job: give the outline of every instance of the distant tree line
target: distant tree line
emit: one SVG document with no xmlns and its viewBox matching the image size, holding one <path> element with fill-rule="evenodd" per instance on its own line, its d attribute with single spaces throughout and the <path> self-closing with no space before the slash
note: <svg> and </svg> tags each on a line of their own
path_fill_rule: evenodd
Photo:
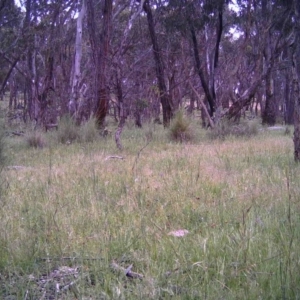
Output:
<svg viewBox="0 0 300 300">
<path fill-rule="evenodd" d="M 111 114 L 119 124 L 118 131 L 119 136 L 127 117 L 134 118 L 136 126 L 141 127 L 145 120 L 153 120 L 168 127 L 175 112 L 183 106 L 190 115 L 199 110 L 204 125 L 216 126 L 221 118 L 228 118 L 237 122 L 244 116 L 261 117 L 262 123 L 271 126 L 279 122 L 295 125 L 295 159 L 300 160 L 300 98 L 299 93 L 300 71 L 300 8 L 297 0 L 200 0 L 103 0 L 99 1 L 93 0 L 24 0 L 21 7 L 17 6 L 14 0 L 0 0 L 0 96 L 8 95 L 10 111 L 21 108 L 24 122 L 35 122 L 37 126 L 45 127 L 50 124 L 55 124 L 62 115 L 69 114 L 80 124 L 92 116 L 96 118 L 99 127 L 104 126 L 106 115 Z"/>
</svg>

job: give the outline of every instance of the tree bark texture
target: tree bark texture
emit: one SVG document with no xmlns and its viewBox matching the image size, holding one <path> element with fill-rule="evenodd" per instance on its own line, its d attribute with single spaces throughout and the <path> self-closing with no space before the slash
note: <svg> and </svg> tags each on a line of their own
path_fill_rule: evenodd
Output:
<svg viewBox="0 0 300 300">
<path fill-rule="evenodd" d="M 294 32 L 295 36 L 295 49 L 293 58 L 294 66 L 294 158 L 296 162 L 300 162 L 300 60 L 299 62 L 300 54 L 300 1 L 294 0 L 295 9 L 295 13 L 296 19 Z"/>
<path fill-rule="evenodd" d="M 275 98 L 274 95 L 274 81 L 271 72 L 266 75 L 265 81 L 265 106 L 262 115 L 262 124 L 273 126 L 276 124 L 277 111 Z M 266 64 L 270 61 L 272 54 L 272 45 L 271 32 L 269 31 L 267 35 L 267 42 L 264 49 L 264 54 L 265 58 L 264 63 Z M 272 12 L 272 8 L 269 1 L 263 0 L 262 3 L 262 13 L 266 19 L 263 23 L 266 23 L 265 26 L 266 28 L 269 17 Z M 264 68 L 268 67 L 266 65 L 265 64 Z"/>
<path fill-rule="evenodd" d="M 265 82 L 265 97 L 266 95 L 265 107 L 262 116 L 262 123 L 266 125 L 273 126 L 276 124 L 277 110 L 277 104 L 274 97 L 274 81 L 270 72 L 266 77 Z"/>
<path fill-rule="evenodd" d="M 200 55 L 199 54 L 197 37 L 196 36 L 195 30 L 192 24 L 190 22 L 190 30 L 192 39 L 194 55 L 196 67 L 196 70 L 200 78 L 201 83 L 210 108 L 209 113 L 212 118 L 215 111 L 215 100 L 211 94 L 209 88 L 208 84 L 203 71 L 201 67 Z"/>
<path fill-rule="evenodd" d="M 160 99 L 162 105 L 163 117 L 163 123 L 165 127 L 168 127 L 171 119 L 173 115 L 172 105 L 170 97 L 167 91 L 164 75 L 164 68 L 160 49 L 158 43 L 154 25 L 153 17 L 151 8 L 148 0 L 146 0 L 143 5 L 144 10 L 147 15 L 148 26 L 153 48 L 153 53 L 155 62 L 157 81 L 158 79 L 158 84 Z"/>
<path fill-rule="evenodd" d="M 97 36 L 96 21 L 94 13 L 95 8 L 95 4 L 93 0 L 86 0 L 87 10 L 87 22 L 92 52 L 92 55 L 95 66 L 95 72 L 94 76 L 95 80 L 94 84 L 95 88 L 95 92 L 94 95 L 96 99 L 96 104 L 95 113 L 96 121 L 99 127 L 102 127 L 106 116 L 108 111 L 108 103 L 109 97 L 107 89 L 107 73 L 107 61 L 109 50 L 110 39 L 111 33 L 112 11 L 112 0 L 105 0 L 103 6 L 103 16 L 102 31 L 100 36 L 101 37 Z"/>
<path fill-rule="evenodd" d="M 69 113 L 76 116 L 77 115 L 78 107 L 78 102 L 80 86 L 81 76 L 81 69 L 82 47 L 82 31 L 83 21 L 86 9 L 85 6 L 85 1 L 83 0 L 82 3 L 82 7 L 79 13 L 77 20 L 76 36 L 75 47 L 75 55 L 73 68 L 73 72 L 71 82 L 71 98 L 69 104 Z"/>
<path fill-rule="evenodd" d="M 106 78 L 107 76 L 106 72 L 107 68 L 107 60 L 109 49 L 111 31 L 112 11 L 112 0 L 104 0 L 103 17 L 103 30 L 101 35 L 100 54 L 98 57 L 99 58 L 98 79 L 98 83 L 99 87 L 98 92 L 98 101 L 96 111 L 96 121 L 99 126 L 103 126 L 104 121 L 108 111 L 109 94 L 107 88 L 107 82 Z"/>
</svg>

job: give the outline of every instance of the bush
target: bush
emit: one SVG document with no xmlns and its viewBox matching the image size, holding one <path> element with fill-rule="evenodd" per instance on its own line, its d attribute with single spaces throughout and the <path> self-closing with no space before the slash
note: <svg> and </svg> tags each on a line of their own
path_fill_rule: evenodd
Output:
<svg viewBox="0 0 300 300">
<path fill-rule="evenodd" d="M 74 120 L 71 116 L 67 115 L 66 115 L 62 117 L 59 123 L 57 134 L 58 142 L 65 144 L 67 143 L 71 143 L 79 139 L 80 134 L 79 133 L 79 128 L 76 124 Z"/>
<path fill-rule="evenodd" d="M 208 132 L 208 137 L 212 139 L 220 139 L 224 140 L 225 138 L 229 136 L 242 137 L 249 137 L 257 134 L 258 132 L 258 128 L 257 123 L 254 122 L 256 121 L 249 121 L 245 120 L 241 121 L 238 123 L 231 121 L 227 119 L 222 119 L 218 125 L 214 128 Z"/>
<path fill-rule="evenodd" d="M 169 130 L 170 138 L 175 141 L 184 142 L 190 141 L 193 140 L 194 136 L 192 129 L 190 120 L 185 116 L 183 111 L 179 110 L 176 114 L 174 118 L 171 122 Z"/>
<path fill-rule="evenodd" d="M 44 137 L 42 133 L 43 132 L 34 131 L 29 133 L 25 136 L 25 138 L 26 142 L 29 147 L 38 148 L 43 148 L 46 144 L 45 138 Z"/>
<path fill-rule="evenodd" d="M 78 137 L 79 141 L 85 143 L 92 142 L 98 138 L 99 136 L 99 129 L 97 128 L 97 124 L 95 119 L 93 118 L 91 118 L 79 128 L 79 135 Z"/>
</svg>

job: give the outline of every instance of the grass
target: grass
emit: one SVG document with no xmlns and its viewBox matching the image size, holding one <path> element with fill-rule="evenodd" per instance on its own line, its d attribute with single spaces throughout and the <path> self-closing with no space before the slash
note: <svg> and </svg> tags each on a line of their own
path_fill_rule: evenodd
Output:
<svg viewBox="0 0 300 300">
<path fill-rule="evenodd" d="M 92 143 L 74 143 L 67 145 L 55 145 L 37 149 L 20 146 L 22 137 L 14 137 L 8 142 L 10 146 L 11 164 L 19 168 L 5 168 L 4 175 L 9 187 L 1 204 L 0 222 L 0 298 L 5 299 L 75 299 L 296 299 L 300 299 L 300 255 L 299 251 L 300 243 L 300 169 L 293 161 L 293 144 L 290 135 L 262 131 L 256 136 L 245 138 L 230 137 L 222 141 L 208 139 L 201 130 L 195 143 L 181 144 L 169 142 L 168 135 L 160 126 L 149 125 L 142 129 L 124 129 L 122 136 L 124 151 L 117 151 L 112 137 L 100 138 Z M 143 279 L 130 279 L 123 271 L 119 272 L 110 267 L 113 260 L 119 266 L 143 275 Z M 185 229 L 190 232 L 182 237 L 171 236 L 170 231 Z M 70 267 L 68 275 L 62 271 Z M 124 159 L 110 157 L 117 155 Z M 54 269 L 58 275 L 53 277 Z"/>
</svg>

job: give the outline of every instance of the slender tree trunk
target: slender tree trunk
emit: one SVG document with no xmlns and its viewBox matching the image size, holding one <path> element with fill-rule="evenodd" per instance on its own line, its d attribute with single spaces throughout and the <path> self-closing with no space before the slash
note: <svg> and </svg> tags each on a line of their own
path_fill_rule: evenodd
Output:
<svg viewBox="0 0 300 300">
<path fill-rule="evenodd" d="M 76 37 L 75 46 L 75 54 L 72 78 L 71 81 L 71 96 L 68 107 L 69 109 L 69 113 L 76 116 L 78 111 L 78 101 L 80 88 L 81 74 L 81 68 L 82 46 L 82 29 L 83 21 L 86 9 L 85 6 L 85 1 L 83 0 L 82 3 L 82 7 L 77 19 Z"/>
<path fill-rule="evenodd" d="M 194 28 L 194 27 L 190 22 L 190 28 L 193 46 L 194 55 L 196 67 L 196 70 L 200 78 L 201 83 L 207 100 L 209 105 L 209 113 L 210 117 L 212 117 L 215 111 L 215 100 L 211 94 L 209 88 L 209 86 L 206 79 L 203 71 L 201 65 L 200 57 L 198 47 L 198 43 L 196 35 Z"/>
<path fill-rule="evenodd" d="M 277 107 L 276 102 L 274 96 L 274 81 L 271 73 L 266 76 L 265 82 L 266 86 L 265 87 L 266 91 L 265 95 L 266 97 L 264 110 L 262 116 L 262 123 L 266 125 L 273 126 L 276 124 L 277 111 Z"/>
<path fill-rule="evenodd" d="M 99 61 L 98 76 L 98 86 L 99 84 L 98 93 L 98 99 L 96 111 L 96 117 L 97 123 L 100 127 L 103 126 L 106 115 L 107 115 L 108 109 L 109 96 L 106 84 L 107 82 L 106 77 L 107 79 L 107 61 L 109 50 L 110 37 L 111 33 L 112 9 L 112 0 L 104 0 L 103 19 L 103 28 L 101 38 L 100 50 L 100 54 L 98 57 Z"/>
<path fill-rule="evenodd" d="M 139 8 L 130 18 L 124 30 L 122 39 L 118 50 L 118 54 L 116 55 L 116 59 L 118 64 L 118 68 L 116 68 L 116 82 L 117 98 L 118 102 L 117 104 L 118 114 L 119 120 L 118 127 L 115 133 L 115 139 L 118 150 L 122 150 L 123 148 L 121 140 L 121 136 L 125 123 L 128 114 L 125 108 L 123 95 L 122 80 L 123 76 L 122 75 L 122 61 L 126 44 L 129 34 L 131 28 L 134 21 L 143 9 L 143 1 L 142 1 Z M 130 5 L 131 11 L 135 4 L 135 0 L 131 0 Z M 115 120 L 117 120 L 116 109 L 114 109 Z"/>
<path fill-rule="evenodd" d="M 284 111 L 285 123 L 289 125 L 291 125 L 293 124 L 294 104 L 292 94 L 293 96 L 293 84 L 291 84 L 291 77 L 289 71 L 286 71 L 285 74 L 285 81 L 284 100 Z"/>
<path fill-rule="evenodd" d="M 206 97 L 209 107 L 209 113 L 210 117 L 213 117 L 216 110 L 217 103 L 216 99 L 215 84 L 215 74 L 218 67 L 219 57 L 219 51 L 220 45 L 223 29 L 223 0 L 218 8 L 218 21 L 216 29 L 216 44 L 215 44 L 213 56 L 210 57 L 209 53 L 206 51 L 206 66 L 208 75 L 207 79 L 202 68 L 201 63 L 198 47 L 198 43 L 196 34 L 194 26 L 191 20 L 188 20 L 189 24 L 193 47 L 194 56 L 195 60 L 196 70 L 198 74 Z M 205 36 L 207 40 L 208 38 L 207 31 L 205 31 Z"/>
<path fill-rule="evenodd" d="M 115 133 L 115 139 L 117 147 L 120 150 L 124 149 L 123 148 L 121 140 L 121 136 L 125 123 L 127 116 L 127 115 L 124 108 L 123 97 L 122 86 L 121 82 L 117 77 L 117 91 L 119 116 L 119 122 L 118 127 Z"/>
<path fill-rule="evenodd" d="M 109 50 L 109 46 L 111 30 L 112 16 L 112 0 L 105 0 L 103 6 L 103 22 L 102 31 L 100 37 L 97 35 L 96 22 L 94 13 L 95 9 L 95 4 L 93 0 L 86 0 L 87 12 L 87 24 L 91 46 L 92 52 L 93 61 L 95 65 L 94 82 L 94 96 L 96 100 L 95 107 L 95 113 L 96 121 L 99 127 L 103 127 L 108 110 L 108 101 L 109 97 L 107 89 L 107 62 Z"/>
<path fill-rule="evenodd" d="M 294 158 L 296 162 L 300 162 L 300 64 L 299 60 L 300 54 L 300 1 L 294 0 L 296 21 L 294 30 L 295 38 L 295 49 L 293 57 L 294 65 Z"/>
<path fill-rule="evenodd" d="M 163 123 L 165 127 L 168 127 L 171 119 L 173 115 L 172 105 L 170 97 L 167 91 L 164 75 L 164 68 L 160 49 L 158 43 L 154 25 L 153 17 L 151 8 L 148 0 L 146 0 L 143 5 L 143 8 L 147 15 L 147 18 L 150 36 L 151 38 L 156 69 L 156 74 L 158 82 L 159 93 L 160 99 L 162 105 L 163 117 Z"/>
<path fill-rule="evenodd" d="M 271 71 L 266 75 L 265 82 L 265 94 L 266 98 L 265 103 L 265 107 L 262 116 L 262 123 L 266 125 L 273 126 L 276 124 L 277 110 L 276 103 L 274 95 L 274 82 Z M 268 43 L 266 44 L 265 53 L 265 63 L 269 63 L 271 56 L 271 33 L 269 33 L 267 39 L 268 37 Z"/>
<path fill-rule="evenodd" d="M 19 57 L 15 59 L 13 63 L 12 63 L 10 68 L 7 74 L 2 83 L 0 90 L 0 94 L 2 94 L 3 93 L 7 83 L 10 77 L 12 72 L 16 66 L 20 59 L 20 57 Z"/>
</svg>

